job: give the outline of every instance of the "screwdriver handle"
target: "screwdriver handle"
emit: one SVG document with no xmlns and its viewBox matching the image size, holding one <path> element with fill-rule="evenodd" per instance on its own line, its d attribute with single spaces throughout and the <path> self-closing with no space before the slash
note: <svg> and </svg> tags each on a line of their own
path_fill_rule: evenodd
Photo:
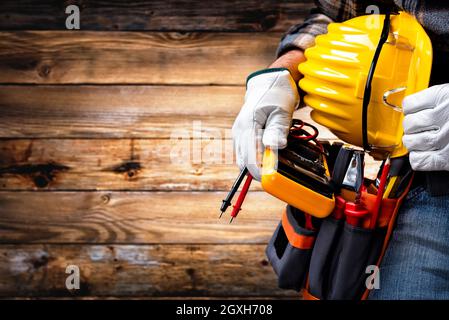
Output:
<svg viewBox="0 0 449 320">
<path fill-rule="evenodd" d="M 370 229 L 374 229 L 376 226 L 379 215 L 381 209 L 383 196 L 385 189 L 390 169 L 390 162 L 389 157 L 386 162 L 384 164 L 381 175 L 375 203 L 374 205 L 373 212 L 370 222 Z"/>
<path fill-rule="evenodd" d="M 356 227 L 361 226 L 364 220 L 364 219 L 368 217 L 370 213 L 362 204 L 353 202 L 348 202 L 345 204 L 345 208 L 346 222 L 351 225 Z"/>
</svg>

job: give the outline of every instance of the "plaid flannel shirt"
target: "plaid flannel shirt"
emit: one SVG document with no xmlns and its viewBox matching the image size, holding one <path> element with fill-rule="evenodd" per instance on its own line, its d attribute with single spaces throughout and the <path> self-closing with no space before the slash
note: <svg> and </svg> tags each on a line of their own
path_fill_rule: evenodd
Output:
<svg viewBox="0 0 449 320">
<path fill-rule="evenodd" d="M 431 38 L 434 49 L 441 51 L 449 51 L 449 2 L 440 0 L 353 0 L 315 0 L 315 8 L 312 9 L 310 15 L 303 23 L 291 27 L 283 37 L 277 51 L 277 57 L 292 49 L 300 49 L 304 50 L 314 45 L 316 36 L 327 32 L 327 25 L 331 22 L 341 22 L 362 15 L 367 14 L 367 8 L 372 5 L 377 5 L 382 13 L 388 5 L 391 9 L 405 11 L 416 17 Z"/>
</svg>

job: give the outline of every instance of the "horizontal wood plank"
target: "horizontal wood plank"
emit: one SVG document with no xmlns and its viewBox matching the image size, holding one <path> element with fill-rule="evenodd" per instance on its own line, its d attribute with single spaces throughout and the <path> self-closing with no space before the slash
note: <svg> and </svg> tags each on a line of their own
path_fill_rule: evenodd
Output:
<svg viewBox="0 0 449 320">
<path fill-rule="evenodd" d="M 198 0 L 170 0 L 132 1 L 110 0 L 106 1 L 98 0 L 76 0 L 67 2 L 57 2 L 49 0 L 1 0 L 0 5 L 0 29 L 9 29 L 22 30 L 31 29 L 48 30 L 52 29 L 59 30 L 65 29 L 65 21 L 68 16 L 65 12 L 65 8 L 70 4 L 78 5 L 80 10 L 80 26 L 82 30 L 107 30 L 198 31 L 284 31 L 293 24 L 300 23 L 309 12 L 313 4 L 312 0 L 301 1 L 283 0 L 234 0 L 208 1 L 206 6 L 204 1 Z"/>
<path fill-rule="evenodd" d="M 169 138 L 180 129 L 188 135 L 219 136 L 225 139 L 231 139 L 230 128 L 243 103 L 245 88 L 234 86 L 96 86 L 86 85 L 76 86 L 64 85 L 60 86 L 46 85 L 37 86 L 31 85 L 8 85 L 0 87 L 0 138 L 165 138 Z M 295 113 L 295 117 L 310 122 L 310 108 L 303 108 Z M 326 128 L 319 126 L 321 139 L 337 139 Z"/>
<path fill-rule="evenodd" d="M 265 67 L 275 58 L 275 51 L 280 39 L 280 33 L 259 33 L 255 34 L 233 33 L 178 33 L 136 32 L 42 31 L 18 31 L 16 32 L 0 32 L 0 83 L 69 84 L 89 83 L 102 84 L 201 84 L 244 85 L 247 74 Z"/>
<path fill-rule="evenodd" d="M 0 140 L 0 188 L 12 190 L 34 190 L 39 189 L 56 190 L 225 190 L 229 188 L 238 173 L 238 169 L 234 162 L 232 140 L 193 140 L 188 137 L 170 140 L 158 139 L 88 139 Z"/>
<path fill-rule="evenodd" d="M 228 190 L 238 173 L 238 169 L 235 164 L 232 140 L 209 139 L 195 140 L 188 135 L 184 136 L 181 131 L 178 139 L 36 139 L 30 140 L 24 139 L 0 140 L 0 189 L 5 190 L 152 190 L 168 191 L 181 190 L 187 191 L 196 190 L 206 191 L 215 190 Z M 366 172 L 369 176 L 376 172 L 378 164 L 367 158 Z M 253 186 L 255 190 L 260 190 L 260 185 L 256 182 Z"/>
<path fill-rule="evenodd" d="M 55 296 L 59 297 L 88 296 L 125 296 L 129 297 L 136 296 L 174 296 L 178 297 L 195 296 L 232 296 L 237 297 L 253 296 L 286 296 L 299 297 L 297 293 L 278 289 L 275 275 L 265 258 L 264 245 L 132 245 L 115 245 L 111 246 L 93 245 L 1 245 L 0 253 L 0 297 L 17 296 L 34 296 L 38 297 Z M 80 271 L 80 290 L 67 290 L 65 284 L 68 276 L 65 272 L 68 265 L 77 265 Z"/>
<path fill-rule="evenodd" d="M 45 192 L 0 192 L 0 243 L 124 243 L 128 244 L 137 243 L 255 243 L 262 244 L 267 243 L 280 219 L 284 203 L 262 192 L 249 192 L 239 216 L 232 224 L 228 223 L 231 209 L 219 220 L 219 208 L 226 193 L 222 192 Z"/>
<path fill-rule="evenodd" d="M 5 138 L 12 137 L 16 138 L 23 137 L 38 138 L 52 137 L 75 138 L 169 138 L 179 128 L 189 133 L 219 133 L 225 139 L 225 129 L 229 130 L 243 103 L 245 88 L 230 86 L 46 86 L 28 85 L 26 86 L 0 86 L 0 137 Z M 227 138 L 231 138 L 229 132 Z"/>
</svg>

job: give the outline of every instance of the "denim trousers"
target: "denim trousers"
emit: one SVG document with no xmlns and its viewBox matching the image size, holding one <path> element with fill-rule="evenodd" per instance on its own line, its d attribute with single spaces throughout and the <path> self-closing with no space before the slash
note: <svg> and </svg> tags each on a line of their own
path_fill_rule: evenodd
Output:
<svg viewBox="0 0 449 320">
<path fill-rule="evenodd" d="M 397 224 L 380 267 L 379 274 L 380 285 L 379 289 L 373 289 L 368 299 L 398 300 L 407 299 L 449 299 L 449 195 L 433 197 L 426 191 L 424 187 L 420 186 L 410 191 L 406 198 L 398 215 Z"/>
</svg>

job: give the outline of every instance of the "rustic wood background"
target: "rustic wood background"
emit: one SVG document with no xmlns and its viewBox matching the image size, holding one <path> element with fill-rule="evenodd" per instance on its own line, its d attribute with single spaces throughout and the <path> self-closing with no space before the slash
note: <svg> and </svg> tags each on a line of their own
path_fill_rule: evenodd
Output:
<svg viewBox="0 0 449 320">
<path fill-rule="evenodd" d="M 217 219 L 220 202 L 238 172 L 232 160 L 232 144 L 228 131 L 243 101 L 245 78 L 248 73 L 265 67 L 272 61 L 280 36 L 290 25 L 303 21 L 312 6 L 312 0 L 300 1 L 247 0 L 243 1 L 156 0 L 148 1 L 101 1 L 1 0 L 0 8 L 0 297 L 263 297 L 297 297 L 296 292 L 278 290 L 275 277 L 265 257 L 264 249 L 279 219 L 283 203 L 259 191 L 260 187 L 254 183 L 239 219 L 232 225 Z M 65 31 L 65 7 L 70 4 L 79 4 L 81 11 L 81 30 Z M 65 267 L 70 264 L 79 265 L 81 272 L 81 290 L 70 292 L 65 288 Z M 202 161 L 189 160 L 188 155 L 173 162 L 170 155 L 181 143 L 194 154 L 203 153 Z M 181 130 L 189 140 L 170 139 L 175 130 Z M 308 109 L 303 109 L 297 117 L 308 119 Z M 220 152 L 208 156 L 207 150 L 217 148 Z M 323 137 L 334 139 L 329 132 L 322 130 Z"/>
</svg>

